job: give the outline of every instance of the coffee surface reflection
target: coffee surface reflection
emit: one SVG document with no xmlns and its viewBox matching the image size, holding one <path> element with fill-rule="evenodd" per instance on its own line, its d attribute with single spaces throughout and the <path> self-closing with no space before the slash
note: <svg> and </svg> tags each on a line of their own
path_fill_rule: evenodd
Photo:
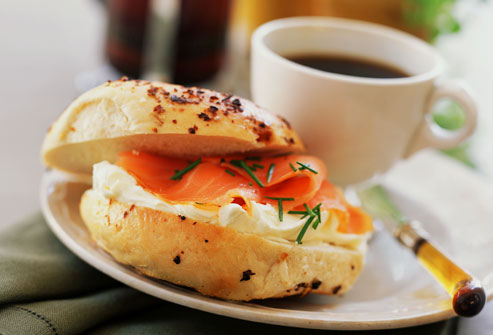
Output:
<svg viewBox="0 0 493 335">
<path fill-rule="evenodd" d="M 320 55 L 300 54 L 302 55 L 287 56 L 286 58 L 296 63 L 322 71 L 357 77 L 374 78 L 380 78 L 384 79 L 409 77 L 409 75 L 400 69 L 390 64 L 381 63 L 373 60 L 341 56 L 327 55 Z"/>
</svg>

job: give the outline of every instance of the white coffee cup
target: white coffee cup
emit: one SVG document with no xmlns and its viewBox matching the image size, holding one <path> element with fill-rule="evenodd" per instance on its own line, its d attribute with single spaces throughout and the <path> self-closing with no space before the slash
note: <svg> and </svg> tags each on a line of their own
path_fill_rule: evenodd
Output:
<svg viewBox="0 0 493 335">
<path fill-rule="evenodd" d="M 252 36 L 251 53 L 251 89 L 253 100 L 270 111 L 285 117 L 303 138 L 309 152 L 324 159 L 333 180 L 341 184 L 348 184 L 360 182 L 385 171 L 397 161 L 425 147 L 446 148 L 456 146 L 473 132 L 476 125 L 476 106 L 468 90 L 459 82 L 434 83 L 443 70 L 444 63 L 440 56 L 426 43 L 408 34 L 379 25 L 352 20 L 315 17 L 299 17 L 271 21 L 258 28 Z M 397 67 L 407 73 L 408 77 L 389 79 L 364 78 L 331 73 L 298 64 L 284 57 L 296 55 L 334 55 L 354 57 L 376 61 Z M 430 108 L 442 98 L 449 98 L 460 104 L 465 112 L 466 124 L 458 131 L 446 131 L 431 121 Z"/>
</svg>

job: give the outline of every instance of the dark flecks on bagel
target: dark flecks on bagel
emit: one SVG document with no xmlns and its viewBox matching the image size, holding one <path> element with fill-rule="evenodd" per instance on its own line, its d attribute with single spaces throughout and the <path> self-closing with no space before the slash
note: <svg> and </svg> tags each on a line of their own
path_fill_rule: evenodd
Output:
<svg viewBox="0 0 493 335">
<path fill-rule="evenodd" d="M 332 288 L 333 295 L 334 294 L 336 294 L 341 290 L 342 286 L 343 285 L 338 285 Z"/>
<path fill-rule="evenodd" d="M 245 271 L 242 274 L 242 279 L 241 277 L 240 282 L 243 281 L 248 281 L 252 278 L 250 277 L 256 274 L 251 270 L 249 269 Z"/>
<path fill-rule="evenodd" d="M 319 288 L 322 283 L 322 282 L 316 279 L 314 279 L 311 284 L 311 288 L 314 290 L 317 290 Z"/>
</svg>

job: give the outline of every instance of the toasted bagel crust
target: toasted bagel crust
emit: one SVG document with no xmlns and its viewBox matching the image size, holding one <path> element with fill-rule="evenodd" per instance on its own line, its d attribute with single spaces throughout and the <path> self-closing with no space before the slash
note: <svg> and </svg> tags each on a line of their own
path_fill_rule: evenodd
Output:
<svg viewBox="0 0 493 335">
<path fill-rule="evenodd" d="M 330 295 L 344 293 L 352 286 L 363 266 L 364 250 L 352 250 L 326 244 L 314 246 L 306 246 L 288 242 L 284 243 L 277 242 L 252 234 L 241 233 L 231 228 L 208 224 L 172 214 L 107 199 L 92 189 L 83 194 L 80 206 L 80 212 L 96 243 L 121 263 L 133 266 L 138 271 L 149 276 L 192 288 L 206 295 L 233 300 L 247 300 L 289 296 L 311 292 Z"/>
<path fill-rule="evenodd" d="M 122 79 L 114 82 L 109 82 L 84 93 L 70 105 L 52 126 L 43 143 L 42 154 L 44 162 L 47 166 L 77 173 L 90 173 L 93 164 L 103 160 L 114 162 L 119 152 L 132 149 L 146 151 L 162 155 L 186 158 L 213 155 L 222 155 L 247 152 L 251 153 L 266 152 L 279 153 L 304 151 L 304 147 L 298 136 L 286 121 L 265 111 L 250 101 L 234 96 L 196 87 L 189 88 L 165 83 Z"/>
</svg>

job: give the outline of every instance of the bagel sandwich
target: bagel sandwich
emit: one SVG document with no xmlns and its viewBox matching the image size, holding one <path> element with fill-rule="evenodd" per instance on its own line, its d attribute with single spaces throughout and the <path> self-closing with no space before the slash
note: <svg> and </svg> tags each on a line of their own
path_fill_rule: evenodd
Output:
<svg viewBox="0 0 493 335">
<path fill-rule="evenodd" d="M 194 289 L 206 295 L 225 299 L 245 301 L 312 293 L 339 295 L 350 289 L 362 270 L 369 237 L 373 229 L 370 217 L 359 208 L 349 205 L 340 189 L 330 183 L 324 163 L 316 157 L 306 154 L 302 141 L 286 120 L 269 113 L 246 99 L 206 89 L 122 78 L 95 88 L 78 97 L 54 123 L 45 138 L 42 148 L 42 158 L 46 166 L 73 173 L 92 175 L 92 187 L 83 194 L 80 204 L 80 214 L 96 244 L 119 262 L 130 266 L 142 274 Z"/>
</svg>

